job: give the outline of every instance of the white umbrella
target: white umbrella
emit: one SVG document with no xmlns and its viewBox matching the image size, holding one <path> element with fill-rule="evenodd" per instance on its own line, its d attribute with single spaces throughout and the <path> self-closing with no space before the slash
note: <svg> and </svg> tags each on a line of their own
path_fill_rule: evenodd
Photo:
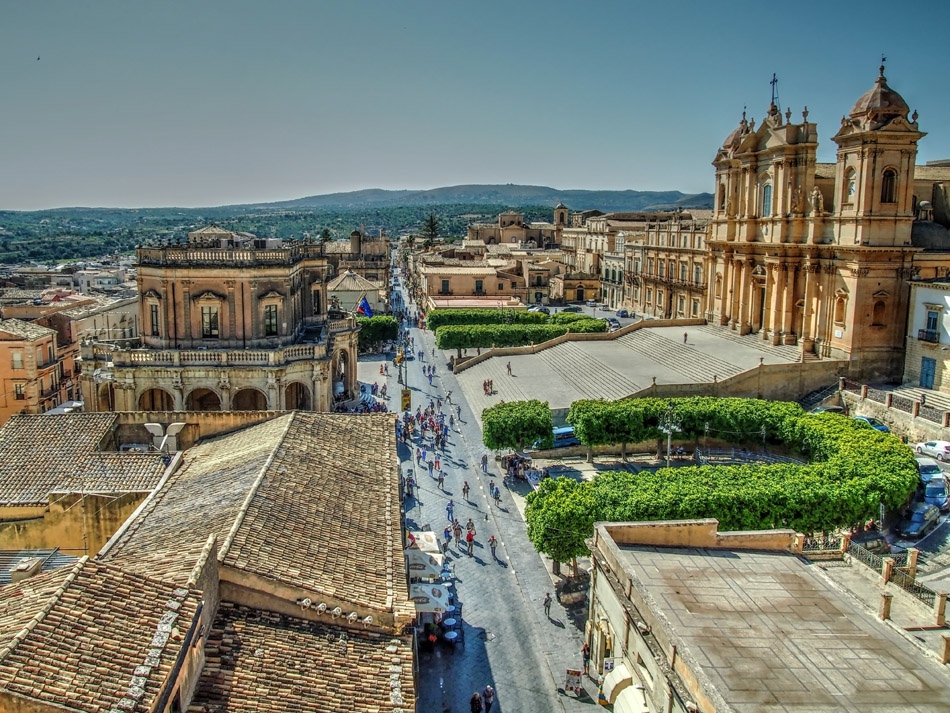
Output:
<svg viewBox="0 0 950 713">
<path fill-rule="evenodd" d="M 410 576 L 419 577 L 439 577 L 442 571 L 443 555 L 426 552 L 416 549 L 406 549 L 405 554 L 407 561 Z"/>
<path fill-rule="evenodd" d="M 441 553 L 441 548 L 437 537 L 435 533 L 431 531 L 420 531 L 418 532 L 411 532 L 410 534 L 414 540 L 414 549 L 418 549 L 424 552 L 437 553 Z"/>
<path fill-rule="evenodd" d="M 415 604 L 416 612 L 423 612 L 444 613 L 449 603 L 449 596 L 447 591 L 444 587 L 437 584 L 425 583 L 411 584 L 409 590 L 410 598 Z"/>
</svg>

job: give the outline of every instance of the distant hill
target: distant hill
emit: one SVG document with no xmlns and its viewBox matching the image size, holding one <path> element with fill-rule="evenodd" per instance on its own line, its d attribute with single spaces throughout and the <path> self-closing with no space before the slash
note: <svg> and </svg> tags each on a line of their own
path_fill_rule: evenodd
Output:
<svg viewBox="0 0 950 713">
<path fill-rule="evenodd" d="M 543 186 L 471 184 L 416 191 L 371 189 L 306 197 L 292 200 L 246 206 L 261 209 L 282 209 L 287 210 L 380 208 L 402 206 L 406 207 L 457 204 L 494 204 L 512 207 L 547 205 L 552 207 L 561 202 L 573 211 L 595 209 L 607 212 L 653 211 L 680 208 L 713 208 L 713 196 L 709 193 L 687 194 L 677 191 L 640 191 L 632 190 L 616 191 L 604 190 L 600 191 L 571 189 L 561 190 Z"/>
</svg>

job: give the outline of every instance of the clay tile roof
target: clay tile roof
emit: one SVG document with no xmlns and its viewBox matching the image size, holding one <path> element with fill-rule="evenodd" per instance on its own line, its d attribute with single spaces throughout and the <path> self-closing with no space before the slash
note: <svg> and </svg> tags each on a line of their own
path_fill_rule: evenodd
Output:
<svg viewBox="0 0 950 713">
<path fill-rule="evenodd" d="M 19 339 L 34 340 L 40 339 L 47 336 L 55 334 L 55 330 L 50 329 L 31 322 L 15 319 L 0 319 L 0 333 L 5 333 Z M 4 334 L 0 334 L 0 339 L 6 338 Z"/>
<path fill-rule="evenodd" d="M 103 560 L 185 583 L 210 535 L 217 535 L 219 560 L 227 567 L 277 580 L 309 591 L 383 611 L 392 609 L 394 602 L 407 602 L 398 505 L 398 471 L 393 414 L 352 415 L 297 412 L 201 444 L 187 451 L 185 465 L 146 501 L 139 513 L 103 555 Z"/>
<path fill-rule="evenodd" d="M 75 413 L 58 415 L 13 415 L 0 431 L 0 506 L 35 506 L 49 504 L 50 493 L 103 492 L 149 492 L 157 486 L 166 469 L 162 453 L 122 453 L 98 450 L 110 438 L 117 416 L 111 413 Z"/>
<path fill-rule="evenodd" d="M 399 509 L 399 472 L 395 438 L 395 414 L 354 415 L 295 412 L 290 426 L 227 540 L 219 546 L 219 559 L 223 565 L 287 583 L 312 592 L 384 611 L 392 608 L 394 601 L 409 600 L 405 581 Z"/>
<path fill-rule="evenodd" d="M 205 648 L 207 660 L 189 710 L 205 713 L 285 713 L 289 711 L 307 711 L 313 713 L 409 713 L 416 709 L 411 646 L 406 640 L 372 632 L 339 628 L 323 622 L 311 622 L 222 602 Z"/>
<path fill-rule="evenodd" d="M 256 481 L 260 477 L 276 446 L 285 435 L 292 416 L 286 415 L 197 445 L 186 452 L 183 465 L 156 491 L 147 499 L 135 519 L 129 521 L 101 557 L 126 569 L 181 583 L 186 583 L 210 535 L 217 535 L 219 546 L 229 533 Z"/>
<path fill-rule="evenodd" d="M 379 289 L 379 285 L 352 271 L 348 270 L 342 273 L 328 283 L 327 288 L 328 291 L 362 291 L 360 290 L 374 291 Z"/>
<path fill-rule="evenodd" d="M 0 699 L 8 695 L 37 702 L 44 707 L 64 707 L 74 711 L 121 711 L 131 713 L 149 711 L 162 684 L 170 673 L 198 609 L 198 593 L 82 558 L 75 566 L 41 574 L 19 583 L 0 588 Z"/>
</svg>

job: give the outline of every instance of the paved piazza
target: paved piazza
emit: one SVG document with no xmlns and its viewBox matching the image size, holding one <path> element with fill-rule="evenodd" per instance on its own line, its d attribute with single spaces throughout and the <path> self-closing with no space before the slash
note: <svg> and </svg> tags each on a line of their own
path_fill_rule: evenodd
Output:
<svg viewBox="0 0 950 713">
<path fill-rule="evenodd" d="M 576 400 L 588 398 L 616 399 L 628 396 L 651 386 L 655 376 L 657 384 L 710 383 L 728 378 L 758 366 L 761 358 L 767 365 L 799 362 L 800 350 L 793 346 L 773 347 L 756 336 L 741 336 L 724 328 L 711 326 L 642 328 L 609 341 L 569 342 L 533 354 L 491 358 L 456 375 L 473 412 L 478 413 L 501 400 L 512 401 L 538 398 L 547 401 L 552 409 L 566 409 Z M 487 379 L 493 380 L 496 393 L 489 397 L 484 396 L 482 383 Z M 506 365 L 510 360 L 513 376 L 507 376 Z"/>
</svg>

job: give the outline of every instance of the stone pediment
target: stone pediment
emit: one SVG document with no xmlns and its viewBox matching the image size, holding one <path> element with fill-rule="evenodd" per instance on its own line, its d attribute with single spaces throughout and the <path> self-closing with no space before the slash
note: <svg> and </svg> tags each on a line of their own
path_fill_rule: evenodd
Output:
<svg viewBox="0 0 950 713">
<path fill-rule="evenodd" d="M 265 294 L 261 295 L 258 299 L 261 300 L 272 300 L 274 299 L 283 301 L 285 296 L 275 290 L 271 290 Z"/>
<path fill-rule="evenodd" d="M 886 290 L 878 290 L 872 294 L 873 297 L 878 298 L 886 298 L 890 296 L 888 291 Z"/>
<path fill-rule="evenodd" d="M 220 302 L 224 301 L 224 297 L 217 294 L 212 291 L 208 290 L 201 293 L 193 298 L 194 301 L 198 302 L 202 301 L 207 302 Z"/>
<path fill-rule="evenodd" d="M 143 295 L 143 299 L 161 300 L 161 296 L 153 289 L 148 289 Z"/>
</svg>

